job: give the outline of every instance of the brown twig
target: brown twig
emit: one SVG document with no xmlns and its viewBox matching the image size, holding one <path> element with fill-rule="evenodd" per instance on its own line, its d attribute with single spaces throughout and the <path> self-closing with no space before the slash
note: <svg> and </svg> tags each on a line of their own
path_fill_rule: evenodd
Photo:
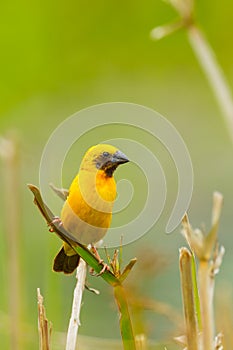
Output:
<svg viewBox="0 0 233 350">
<path fill-rule="evenodd" d="M 38 287 L 37 291 L 38 307 L 38 326 L 40 345 L 40 350 L 49 350 L 50 348 L 51 327 L 51 326 L 48 322 L 47 318 L 46 317 L 45 309 L 43 303 L 43 298 L 40 293 L 40 289 Z"/>
</svg>

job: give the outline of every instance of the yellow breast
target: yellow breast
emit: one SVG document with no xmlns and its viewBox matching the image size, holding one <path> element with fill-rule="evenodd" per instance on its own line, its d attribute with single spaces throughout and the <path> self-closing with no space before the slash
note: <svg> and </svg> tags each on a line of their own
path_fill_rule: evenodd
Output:
<svg viewBox="0 0 233 350">
<path fill-rule="evenodd" d="M 116 194 L 116 185 L 113 177 L 107 177 L 101 170 L 96 173 L 91 173 L 83 171 L 76 177 L 72 183 L 69 191 L 69 195 L 62 210 L 61 217 L 64 226 L 81 244 L 89 244 L 98 242 L 106 233 L 110 225 L 112 216 L 112 210 Z"/>
</svg>

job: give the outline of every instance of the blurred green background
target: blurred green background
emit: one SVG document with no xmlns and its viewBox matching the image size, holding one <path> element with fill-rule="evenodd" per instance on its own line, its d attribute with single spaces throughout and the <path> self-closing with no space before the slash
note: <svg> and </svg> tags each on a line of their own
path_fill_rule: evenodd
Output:
<svg viewBox="0 0 233 350">
<path fill-rule="evenodd" d="M 220 229 L 220 241 L 227 249 L 220 275 L 217 278 L 217 287 L 227 283 L 228 289 L 233 287 L 232 266 L 233 243 L 232 232 L 233 177 L 232 154 L 232 145 L 217 103 L 188 43 L 185 31 L 180 31 L 158 42 L 151 41 L 149 35 L 152 28 L 176 19 L 177 15 L 173 9 L 162 1 L 77 1 L 15 1 L 0 4 L 0 36 L 1 44 L 0 67 L 0 137 L 6 137 L 13 132 L 19 141 L 20 165 L 19 177 L 20 191 L 20 257 L 19 261 L 20 279 L 20 326 L 22 349 L 37 349 L 37 311 L 36 288 L 40 287 L 45 300 L 48 319 L 52 321 L 54 331 L 66 332 L 68 324 L 75 278 L 52 273 L 52 261 L 60 245 L 59 239 L 48 233 L 45 223 L 32 203 L 32 196 L 25 186 L 29 182 L 38 185 L 38 174 L 41 155 L 47 139 L 59 123 L 78 110 L 99 103 L 117 101 L 137 103 L 153 108 L 166 117 L 182 135 L 192 158 L 195 179 L 193 195 L 189 210 L 190 220 L 195 227 L 205 222 L 207 229 L 210 223 L 213 190 L 218 190 L 224 194 L 224 207 Z M 162 146 L 156 145 L 156 155 L 163 166 L 168 182 L 168 196 L 164 213 L 159 221 L 143 238 L 123 248 L 125 261 L 134 256 L 141 257 L 131 277 L 133 283 L 137 283 L 140 294 L 172 305 L 182 313 L 179 282 L 178 249 L 184 242 L 178 227 L 171 235 L 164 234 L 165 224 L 175 199 L 177 188 L 177 177 L 175 168 Z M 233 32 L 232 17 L 233 5 L 230 0 L 216 1 L 197 1 L 195 9 L 196 16 L 216 54 L 232 90 L 233 86 L 233 53 L 232 38 Z M 80 333 L 87 336 L 105 338 L 119 338 L 118 317 L 110 290 L 100 278 L 88 278 L 91 285 L 101 291 L 100 297 L 86 292 L 82 312 Z M 1 167 L 0 253 L 1 276 L 0 303 L 0 335 L 2 349 L 10 348 L 9 331 L 9 264 L 8 253 L 9 245 L 6 238 L 5 177 L 5 164 L 2 160 Z M 169 337 L 174 325 L 164 317 L 148 312 L 144 316 L 150 338 L 160 341 Z M 69 155 L 63 172 L 64 186 L 67 187 L 78 168 L 81 157 L 87 146 L 93 144 L 93 135 L 89 134 L 83 142 L 74 160 Z M 156 264 L 158 252 L 162 257 L 162 263 L 154 274 L 143 276 L 143 259 L 147 254 L 141 252 L 153 249 L 151 265 Z M 145 179 L 140 175 L 132 180 L 136 190 Z M 116 128 L 110 134 L 121 137 L 121 130 Z M 133 178 L 135 167 L 129 166 L 129 177 Z M 116 177 L 127 176 L 127 170 L 123 169 Z M 144 142 L 150 142 L 144 134 Z"/>
</svg>

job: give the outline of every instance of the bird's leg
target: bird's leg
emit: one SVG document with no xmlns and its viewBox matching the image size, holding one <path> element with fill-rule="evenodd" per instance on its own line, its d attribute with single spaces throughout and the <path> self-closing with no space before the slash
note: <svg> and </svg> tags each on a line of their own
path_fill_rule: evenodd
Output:
<svg viewBox="0 0 233 350">
<path fill-rule="evenodd" d="M 104 262 L 104 261 L 100 256 L 98 252 L 96 247 L 93 245 L 92 244 L 91 249 L 93 253 L 96 257 L 100 265 L 103 265 L 103 267 L 99 273 L 94 276 L 99 276 L 103 274 L 106 270 L 109 271 L 110 271 L 110 267 L 105 263 Z"/>
<path fill-rule="evenodd" d="M 53 224 L 54 225 L 58 224 L 59 228 L 60 227 L 63 225 L 62 221 L 58 216 L 54 216 L 52 220 L 48 225 L 50 227 L 49 230 L 50 232 L 54 232 Z"/>
<path fill-rule="evenodd" d="M 100 256 L 97 249 L 93 244 L 91 247 L 91 250 L 97 259 L 100 265 L 101 264 L 103 263 L 103 260 Z"/>
</svg>

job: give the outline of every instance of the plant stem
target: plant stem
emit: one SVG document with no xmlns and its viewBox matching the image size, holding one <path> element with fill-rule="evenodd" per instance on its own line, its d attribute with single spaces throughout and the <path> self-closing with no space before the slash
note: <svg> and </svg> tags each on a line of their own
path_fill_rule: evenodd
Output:
<svg viewBox="0 0 233 350">
<path fill-rule="evenodd" d="M 83 291 L 85 287 L 86 273 L 86 264 L 84 260 L 80 259 L 76 274 L 77 282 L 74 292 L 72 310 L 71 316 L 68 329 L 66 344 L 66 350 L 75 350 L 76 346 L 76 342 L 78 330 L 80 323 L 80 315 Z"/>
<path fill-rule="evenodd" d="M 51 331 L 51 327 L 49 327 L 48 321 L 46 317 L 45 309 L 43 303 L 43 298 L 40 292 L 40 290 L 41 289 L 37 288 L 38 309 L 38 327 L 40 343 L 40 350 L 49 350 L 50 348 L 50 344 L 49 346 Z"/>
<path fill-rule="evenodd" d="M 191 25 L 187 27 L 188 38 L 192 48 L 208 80 L 225 119 L 225 121 L 232 143 L 233 141 L 233 101 L 230 90 L 221 68 L 216 59 L 213 51 L 201 30 L 195 25 Z"/>
<path fill-rule="evenodd" d="M 139 334 L 137 335 L 136 335 L 135 339 L 136 345 L 136 349 L 139 350 L 147 350 L 148 348 L 147 339 L 145 335 L 146 334 Z"/>
<path fill-rule="evenodd" d="M 212 350 L 213 348 L 214 337 L 213 308 L 213 303 L 214 281 L 214 277 L 211 278 L 209 265 L 208 261 L 200 260 L 199 267 L 198 275 L 199 283 L 200 298 L 201 308 L 202 321 L 203 335 L 203 349 L 208 350 Z"/>
<path fill-rule="evenodd" d="M 192 274 L 193 284 L 194 298 L 196 314 L 197 318 L 198 330 L 200 333 L 202 330 L 202 326 L 201 311 L 200 300 L 198 287 L 197 278 L 196 262 L 194 253 L 195 252 L 191 251 L 192 257 Z"/>
<path fill-rule="evenodd" d="M 8 281 L 9 312 L 11 320 L 10 324 L 11 348 L 12 350 L 16 350 L 20 348 L 20 302 L 21 298 L 20 287 L 20 270 L 19 247 L 20 223 L 21 202 L 20 195 L 20 177 L 19 150 L 16 139 L 12 137 L 7 139 L 0 138 L 0 155 L 4 162 L 4 172 L 5 212 L 5 226 L 6 230 L 5 235 L 7 238 L 7 255 Z"/>
<path fill-rule="evenodd" d="M 131 323 L 130 318 L 127 300 L 126 294 L 124 289 L 122 285 L 121 284 L 114 287 L 114 294 L 118 307 L 118 308 L 120 315 L 120 327 L 124 350 L 136 350 L 136 347 L 133 332 Z"/>
<path fill-rule="evenodd" d="M 181 283 L 183 299 L 183 303 L 185 320 L 186 324 L 187 346 L 188 350 L 198 350 L 198 330 L 196 313 L 194 295 L 193 281 L 192 272 L 192 255 L 188 249 L 183 246 L 180 250 L 180 265 Z"/>
</svg>

